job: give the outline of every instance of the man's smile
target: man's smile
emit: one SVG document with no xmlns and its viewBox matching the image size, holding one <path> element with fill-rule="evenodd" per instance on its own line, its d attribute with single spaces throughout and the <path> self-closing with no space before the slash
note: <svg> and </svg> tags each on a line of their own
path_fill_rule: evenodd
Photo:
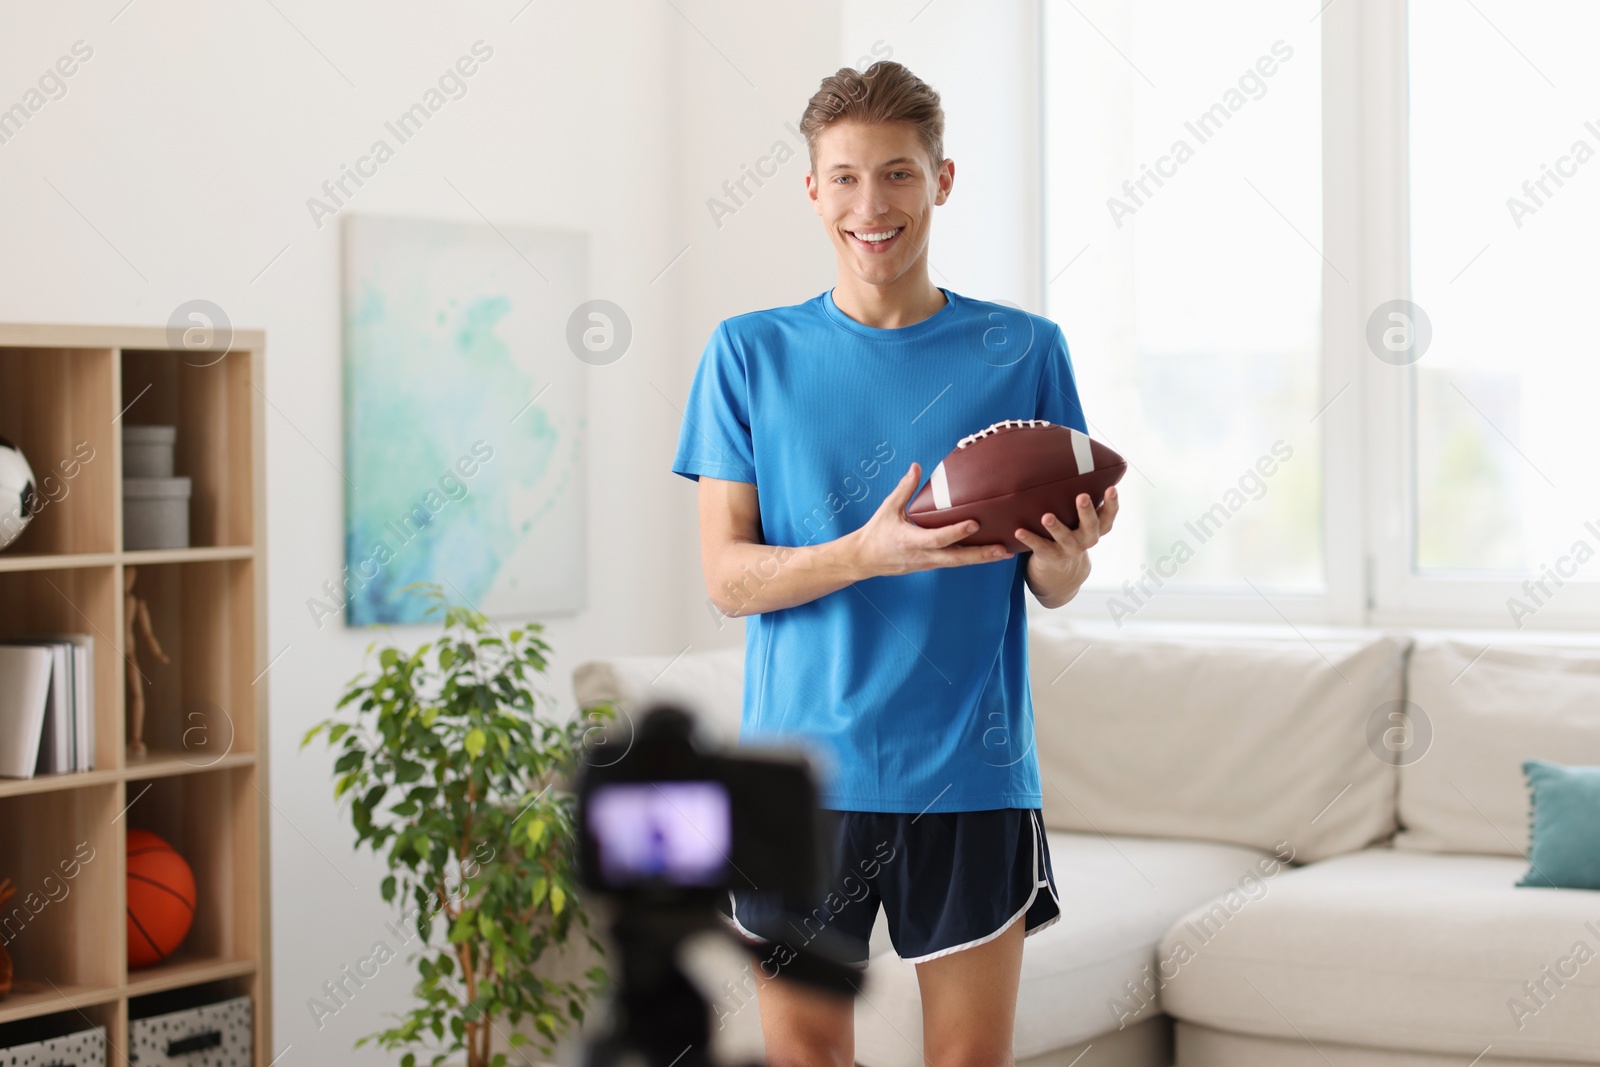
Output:
<svg viewBox="0 0 1600 1067">
<path fill-rule="evenodd" d="M 904 227 L 883 227 L 845 231 L 856 245 L 870 252 L 879 253 L 886 251 L 903 231 Z"/>
</svg>

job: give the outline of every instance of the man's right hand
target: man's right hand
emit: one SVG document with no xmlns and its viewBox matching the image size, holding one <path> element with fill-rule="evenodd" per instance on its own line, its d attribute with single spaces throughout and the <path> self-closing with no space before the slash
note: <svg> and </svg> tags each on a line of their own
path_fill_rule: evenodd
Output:
<svg viewBox="0 0 1600 1067">
<path fill-rule="evenodd" d="M 896 575 L 935 568 L 993 562 L 1016 555 L 1001 545 L 952 547 L 955 543 L 976 530 L 979 524 L 975 519 L 926 530 L 906 518 L 904 512 L 920 481 L 920 465 L 913 462 L 900 482 L 883 501 L 866 524 L 846 536 L 854 561 L 863 577 Z"/>
</svg>

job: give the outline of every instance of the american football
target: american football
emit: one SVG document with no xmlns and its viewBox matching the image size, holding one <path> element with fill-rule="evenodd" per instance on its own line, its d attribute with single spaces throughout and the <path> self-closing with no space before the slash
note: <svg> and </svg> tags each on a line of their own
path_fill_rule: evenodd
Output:
<svg viewBox="0 0 1600 1067">
<path fill-rule="evenodd" d="M 980 528 L 954 544 L 971 546 L 1000 544 L 1017 553 L 1030 550 L 1012 535 L 1019 526 L 1048 538 L 1040 519 L 1050 511 L 1070 529 L 1078 528 L 1077 495 L 1086 492 L 1097 509 L 1103 504 L 1106 490 L 1122 479 L 1127 463 L 1118 453 L 1077 430 L 1040 419 L 1004 420 L 961 439 L 934 469 L 907 507 L 907 519 L 924 528 L 936 528 L 976 518 Z"/>
</svg>

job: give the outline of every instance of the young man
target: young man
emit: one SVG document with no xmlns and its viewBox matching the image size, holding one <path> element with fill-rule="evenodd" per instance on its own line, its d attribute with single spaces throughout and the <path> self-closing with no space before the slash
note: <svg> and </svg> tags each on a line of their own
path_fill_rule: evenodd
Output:
<svg viewBox="0 0 1600 1067">
<path fill-rule="evenodd" d="M 1009 1063 L 1023 939 L 1060 918 L 1046 841 L 1027 672 L 1024 588 L 1051 609 L 1073 598 L 1090 573 L 1087 551 L 1111 527 L 1118 507 L 1113 489 L 1097 513 L 1086 494 L 1077 498 L 1078 529 L 1042 515 L 1048 538 L 1016 530 L 1027 551 L 955 546 L 976 524 L 922 530 L 903 515 L 921 479 L 962 437 L 1005 419 L 1039 418 L 1087 431 L 1063 334 L 1049 319 L 953 293 L 930 283 L 927 254 L 934 208 L 948 199 L 956 171 L 942 151 L 943 114 L 937 93 L 897 62 L 878 62 L 862 73 L 846 67 L 822 82 L 801 119 L 811 156 L 806 191 L 837 254 L 838 284 L 804 303 L 723 320 L 707 345 L 692 384 L 672 470 L 698 482 L 703 568 L 716 608 L 748 619 L 741 743 L 804 745 L 818 760 L 833 872 L 816 900 L 778 900 L 754 887 L 731 891 L 731 920 L 749 936 L 772 942 L 845 944 L 851 961 L 863 961 L 880 902 L 896 952 L 917 965 L 927 1059 L 934 1065 Z M 761 981 L 758 997 L 768 1060 L 775 1065 L 853 1063 L 853 1005 L 784 982 Z M 888 472 L 910 461 L 896 485 Z"/>
</svg>

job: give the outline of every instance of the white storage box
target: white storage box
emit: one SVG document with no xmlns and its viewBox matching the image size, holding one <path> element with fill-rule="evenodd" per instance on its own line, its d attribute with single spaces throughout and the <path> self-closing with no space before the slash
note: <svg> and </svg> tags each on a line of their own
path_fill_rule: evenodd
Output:
<svg viewBox="0 0 1600 1067">
<path fill-rule="evenodd" d="M 17 1067 L 106 1067 L 106 1032 L 104 1026 L 95 1028 L 25 1044 L 0 1048 L 0 1063 Z"/>
<path fill-rule="evenodd" d="M 129 1019 L 130 1063 L 139 1067 L 251 1067 L 253 1050 L 252 1001 L 248 995 L 158 1015 Z"/>
</svg>

